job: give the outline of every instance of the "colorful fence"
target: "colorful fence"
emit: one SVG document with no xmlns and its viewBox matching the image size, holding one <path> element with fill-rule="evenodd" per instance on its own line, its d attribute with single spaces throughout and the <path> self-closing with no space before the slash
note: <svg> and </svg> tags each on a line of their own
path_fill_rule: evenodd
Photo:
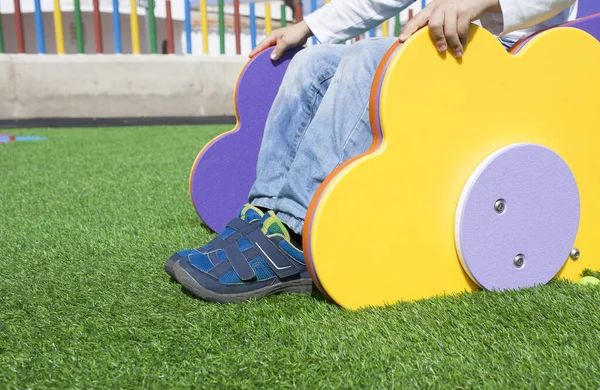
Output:
<svg viewBox="0 0 600 390">
<path fill-rule="evenodd" d="M 286 26 L 289 22 L 287 16 L 293 14 L 295 22 L 301 21 L 304 14 L 302 3 L 298 1 L 293 10 L 278 1 L 280 17 L 274 20 L 272 16 L 272 4 L 268 2 L 264 3 L 264 16 L 257 17 L 256 4 L 252 2 L 247 5 L 248 10 L 244 17 L 248 19 L 244 33 L 249 34 L 251 50 L 256 46 L 259 34 L 267 35 L 275 28 Z M 226 54 L 226 20 L 233 18 L 233 33 L 235 37 L 235 53 L 239 55 L 242 51 L 242 28 L 240 8 L 240 0 L 233 0 L 233 13 L 225 13 L 225 0 L 217 0 L 217 19 L 220 54 Z M 17 53 L 26 53 L 23 17 L 21 10 L 21 0 L 13 0 L 14 6 L 15 34 L 5 33 L 0 16 L 0 53 L 4 53 L 7 39 L 15 40 Z M 63 27 L 63 17 L 59 0 L 53 0 L 53 23 L 56 54 L 65 54 L 65 35 Z M 393 35 L 398 36 L 401 29 L 401 20 L 410 19 L 413 14 L 413 9 L 408 9 L 404 18 L 399 15 L 389 21 L 383 22 L 381 26 L 366 33 L 364 37 L 355 37 L 355 41 L 365 37 L 388 36 L 392 34 L 390 27 L 393 22 Z M 118 54 L 123 53 L 123 41 L 119 0 L 112 0 L 112 29 L 113 53 Z M 138 0 L 130 0 L 129 25 L 132 54 L 140 54 L 140 28 L 138 24 Z M 146 14 L 147 18 L 146 39 L 149 44 L 149 52 L 153 54 L 158 53 L 156 17 L 154 13 L 154 0 L 147 0 Z M 46 41 L 43 14 L 39 0 L 34 0 L 34 18 L 37 53 L 46 54 Z M 192 18 L 192 7 L 189 0 L 183 0 L 184 12 L 183 53 L 192 54 L 193 27 Z M 76 53 L 84 53 L 84 33 L 80 0 L 73 0 L 73 14 L 76 49 Z M 93 8 L 93 31 L 96 54 L 105 53 L 102 31 L 101 13 L 99 0 L 92 0 Z M 209 16 L 207 0 L 199 0 L 200 25 L 203 55 L 209 54 Z M 166 54 L 175 54 L 175 37 L 173 23 L 171 0 L 157 0 L 166 2 L 165 31 L 160 32 L 166 35 Z M 310 0 L 310 13 L 317 9 L 317 0 Z M 258 31 L 257 19 L 261 19 L 262 31 Z M 308 44 L 317 44 L 317 40 L 313 37 Z M 421 0 L 421 7 L 425 6 L 427 0 Z"/>
</svg>

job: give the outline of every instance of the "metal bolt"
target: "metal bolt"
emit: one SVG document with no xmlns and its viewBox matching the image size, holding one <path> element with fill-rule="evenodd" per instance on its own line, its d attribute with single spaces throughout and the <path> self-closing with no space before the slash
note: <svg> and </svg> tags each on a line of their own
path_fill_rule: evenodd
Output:
<svg viewBox="0 0 600 390">
<path fill-rule="evenodd" d="M 500 199 L 496 201 L 494 207 L 495 211 L 499 214 L 502 214 L 505 210 L 506 206 L 506 202 L 504 199 Z"/>
<path fill-rule="evenodd" d="M 580 253 L 579 249 L 575 248 L 573 248 L 570 253 L 570 258 L 574 260 L 575 260 L 579 259 L 580 255 Z"/>
<path fill-rule="evenodd" d="M 523 266 L 525 258 L 523 254 L 519 254 L 514 258 L 513 263 L 514 265 L 519 268 Z"/>
</svg>

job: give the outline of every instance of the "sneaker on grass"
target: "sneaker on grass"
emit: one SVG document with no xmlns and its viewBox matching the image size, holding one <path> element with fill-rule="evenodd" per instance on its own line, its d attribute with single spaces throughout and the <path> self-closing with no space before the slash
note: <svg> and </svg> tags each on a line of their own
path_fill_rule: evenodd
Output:
<svg viewBox="0 0 600 390">
<path fill-rule="evenodd" d="M 283 292 L 297 293 L 313 291 L 312 280 L 306 267 L 303 252 L 291 243 L 289 232 L 273 211 L 269 211 L 263 215 L 259 223 L 249 222 L 241 218 L 232 220 L 222 234 L 210 243 L 210 250 L 197 251 L 179 259 L 173 266 L 174 278 L 194 296 L 210 301 L 225 303 L 237 302 Z"/>
<path fill-rule="evenodd" d="M 232 228 L 228 227 L 217 238 L 201 248 L 180 251 L 174 254 L 165 262 L 164 269 L 171 277 L 175 278 L 174 270 L 173 267 L 180 259 L 189 257 L 189 255 L 201 253 L 208 253 L 214 250 L 211 244 L 216 240 L 220 241 L 232 234 Z M 261 210 L 254 206 L 247 204 L 240 211 L 238 218 L 239 219 L 253 225 L 257 228 L 260 227 L 261 220 L 264 214 Z"/>
</svg>

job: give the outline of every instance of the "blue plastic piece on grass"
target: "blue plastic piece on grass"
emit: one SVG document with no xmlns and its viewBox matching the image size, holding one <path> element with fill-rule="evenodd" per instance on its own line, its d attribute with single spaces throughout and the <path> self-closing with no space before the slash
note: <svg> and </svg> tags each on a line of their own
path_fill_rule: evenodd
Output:
<svg viewBox="0 0 600 390">
<path fill-rule="evenodd" d="M 41 141 L 49 139 L 47 137 L 39 136 L 17 136 L 15 140 L 16 141 L 20 142 L 29 141 Z"/>
</svg>

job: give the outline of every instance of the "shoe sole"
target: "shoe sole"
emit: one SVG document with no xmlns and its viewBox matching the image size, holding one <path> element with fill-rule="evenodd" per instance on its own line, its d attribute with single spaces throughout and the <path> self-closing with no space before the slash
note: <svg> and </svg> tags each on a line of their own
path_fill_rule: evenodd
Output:
<svg viewBox="0 0 600 390">
<path fill-rule="evenodd" d="M 276 285 L 264 287 L 250 292 L 233 294 L 218 294 L 203 287 L 199 284 L 183 269 L 177 263 L 173 268 L 175 279 L 189 292 L 196 297 L 200 298 L 207 301 L 221 303 L 232 303 L 245 301 L 279 293 L 308 293 L 316 291 L 314 287 L 311 279 L 300 279 L 276 284 Z"/>
<path fill-rule="evenodd" d="M 175 273 L 174 268 L 176 264 L 177 264 L 179 260 L 175 261 L 167 261 L 164 266 L 164 269 L 167 274 L 172 278 L 175 278 Z"/>
</svg>

